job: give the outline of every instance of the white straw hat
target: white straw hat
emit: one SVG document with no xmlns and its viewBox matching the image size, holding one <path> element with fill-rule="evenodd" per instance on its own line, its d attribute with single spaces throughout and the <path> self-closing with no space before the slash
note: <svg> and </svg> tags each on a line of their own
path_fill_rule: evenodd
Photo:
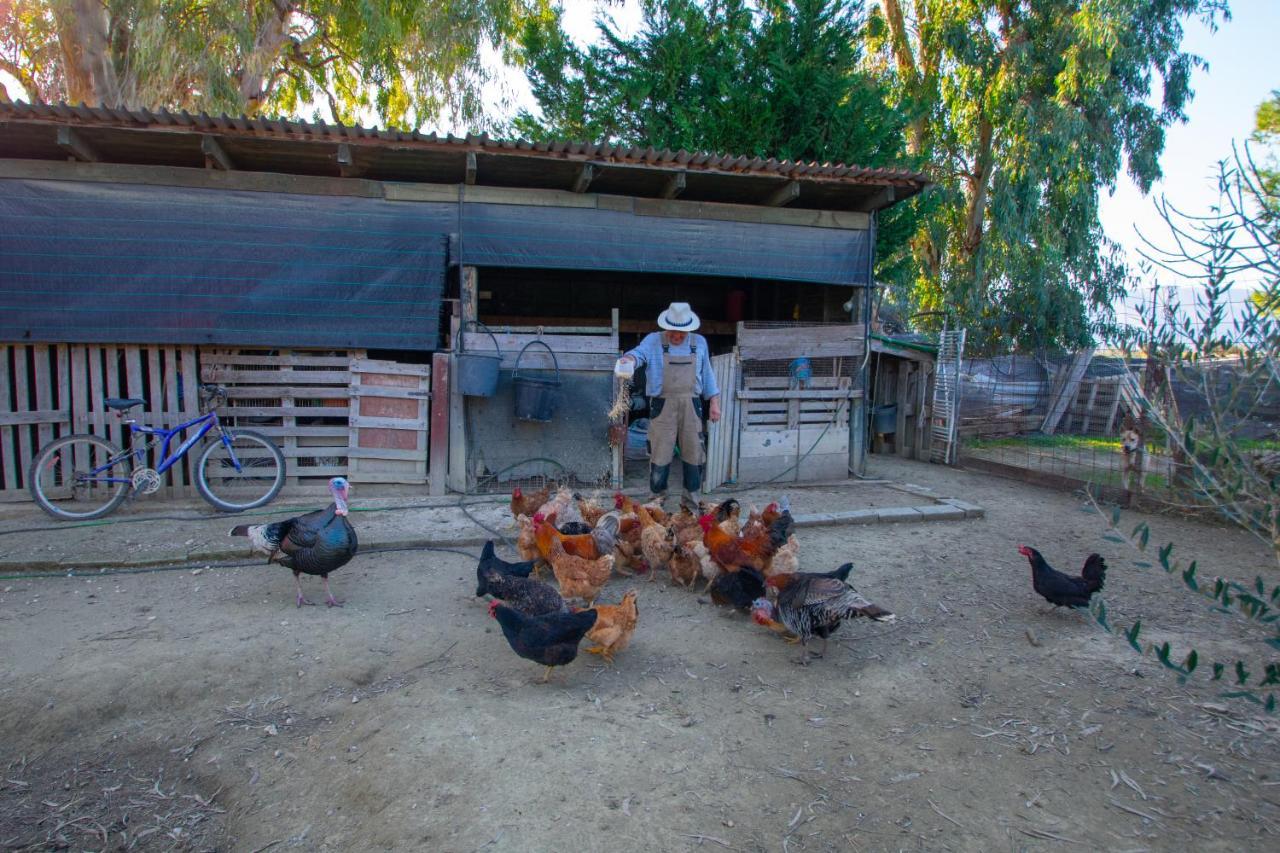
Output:
<svg viewBox="0 0 1280 853">
<path fill-rule="evenodd" d="M 673 302 L 668 308 L 659 315 L 657 322 L 662 329 L 680 332 L 691 332 L 697 330 L 701 324 L 698 317 L 692 310 L 689 304 L 684 302 Z"/>
</svg>

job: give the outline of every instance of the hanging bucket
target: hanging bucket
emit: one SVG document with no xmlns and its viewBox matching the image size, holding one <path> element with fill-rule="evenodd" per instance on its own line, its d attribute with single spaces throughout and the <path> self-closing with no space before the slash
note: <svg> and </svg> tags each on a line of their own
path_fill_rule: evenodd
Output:
<svg viewBox="0 0 1280 853">
<path fill-rule="evenodd" d="M 880 434 L 891 434 L 896 433 L 897 410 L 898 406 L 894 404 L 876 406 L 873 411 L 873 432 Z"/>
<path fill-rule="evenodd" d="M 536 340 L 528 343 L 519 353 L 513 375 L 514 395 L 514 412 L 516 418 L 527 421 L 548 422 L 552 419 L 556 406 L 556 399 L 561 382 L 559 376 L 558 363 L 554 351 L 543 341 Z M 536 377 L 520 374 L 520 362 L 526 350 L 535 344 L 545 347 L 551 356 L 555 371 L 555 379 Z"/>
<path fill-rule="evenodd" d="M 457 358 L 457 383 L 460 391 L 464 396 L 491 397 L 496 393 L 498 383 L 501 354 L 496 338 L 490 330 L 481 323 L 475 322 L 477 328 L 483 328 L 493 341 L 495 351 L 494 355 L 467 352 L 463 351 L 465 335 L 459 334 L 459 352 Z"/>
</svg>

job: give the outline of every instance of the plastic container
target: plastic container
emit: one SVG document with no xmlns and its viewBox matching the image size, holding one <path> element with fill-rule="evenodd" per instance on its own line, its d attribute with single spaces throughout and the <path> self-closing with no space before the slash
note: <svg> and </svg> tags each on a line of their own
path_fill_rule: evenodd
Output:
<svg viewBox="0 0 1280 853">
<path fill-rule="evenodd" d="M 896 433 L 896 422 L 898 405 L 894 403 L 875 407 L 873 414 L 873 432 L 877 434 L 891 434 Z"/>
<path fill-rule="evenodd" d="M 496 338 L 488 328 L 477 322 L 476 327 L 484 329 L 493 342 L 495 351 L 494 355 L 468 352 L 463 351 L 464 334 L 459 335 L 459 352 L 457 358 L 457 381 L 460 392 L 465 396 L 492 397 L 497 391 L 501 353 Z"/>
<path fill-rule="evenodd" d="M 513 375 L 514 395 L 514 411 L 516 419 L 539 422 L 551 422 L 556 409 L 560 382 L 558 366 L 554 351 L 545 342 L 536 340 L 528 343 L 519 353 Z M 556 378 L 551 379 L 520 374 L 520 362 L 528 348 L 535 345 L 540 345 L 546 348 L 552 358 Z"/>
</svg>

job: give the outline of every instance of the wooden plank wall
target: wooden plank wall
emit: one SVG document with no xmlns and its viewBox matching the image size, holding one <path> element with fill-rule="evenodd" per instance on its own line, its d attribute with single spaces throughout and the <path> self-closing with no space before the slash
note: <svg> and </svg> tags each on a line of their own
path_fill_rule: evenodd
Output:
<svg viewBox="0 0 1280 853">
<path fill-rule="evenodd" d="M 352 357 L 364 358 L 364 351 L 313 351 L 280 349 L 202 348 L 200 352 L 202 380 L 227 386 L 228 402 L 218 412 L 228 425 L 252 429 L 274 438 L 282 449 L 288 468 L 286 487 L 310 487 L 330 477 L 348 475 L 350 431 L 350 369 Z"/>
<path fill-rule="evenodd" d="M 351 406 L 348 457 L 348 477 L 352 482 L 418 484 L 427 483 L 429 419 L 428 402 L 431 396 L 431 366 L 353 358 L 350 360 Z"/>
</svg>

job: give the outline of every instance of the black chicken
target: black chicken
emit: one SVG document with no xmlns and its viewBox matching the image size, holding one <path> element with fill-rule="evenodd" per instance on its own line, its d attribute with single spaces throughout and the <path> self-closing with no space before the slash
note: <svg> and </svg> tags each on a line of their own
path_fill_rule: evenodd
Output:
<svg viewBox="0 0 1280 853">
<path fill-rule="evenodd" d="M 762 573 L 750 567 L 741 567 L 736 570 L 722 572 L 714 578 L 709 587 L 710 596 L 713 602 L 720 606 L 730 606 L 746 611 L 750 609 L 753 601 L 765 595 L 765 578 Z"/>
<path fill-rule="evenodd" d="M 477 566 L 477 584 L 476 597 L 482 597 L 486 592 L 486 576 L 493 571 L 505 576 L 528 578 L 531 573 L 536 561 L 528 561 L 512 563 L 507 562 L 496 556 L 493 541 L 489 540 L 485 544 Z"/>
<path fill-rule="evenodd" d="M 581 640 L 596 623 L 598 612 L 592 609 L 562 613 L 552 613 L 539 616 L 529 616 L 495 601 L 490 603 L 490 615 L 497 619 L 510 646 L 521 657 L 548 667 L 541 680 L 544 684 L 549 678 L 553 667 L 566 665 L 576 658 Z"/>
<path fill-rule="evenodd" d="M 1020 546 L 1018 550 L 1021 555 L 1028 558 L 1031 566 L 1034 591 L 1054 605 L 1064 607 L 1088 607 L 1092 594 L 1103 588 L 1107 567 L 1102 557 L 1096 553 L 1089 555 L 1079 577 L 1068 576 L 1052 568 L 1037 550 L 1028 546 Z"/>
<path fill-rule="evenodd" d="M 528 576 L 535 561 L 523 563 L 509 564 L 496 558 L 486 562 L 483 555 L 477 569 L 477 582 L 476 596 L 481 597 L 487 594 L 528 616 L 537 616 L 568 611 L 568 607 L 557 589 L 551 585 Z M 491 553 L 491 548 L 486 545 L 486 553 Z"/>
<path fill-rule="evenodd" d="M 330 592 L 328 575 L 351 560 L 358 551 L 358 537 L 347 518 L 350 483 L 343 477 L 333 477 L 328 485 L 334 501 L 326 508 L 301 516 L 263 525 L 238 525 L 230 531 L 230 536 L 248 536 L 252 552 L 264 554 L 269 562 L 276 562 L 293 570 L 297 592 L 297 607 L 314 604 L 303 596 L 299 574 L 319 575 L 323 578 L 328 607 L 343 606 Z"/>
</svg>

